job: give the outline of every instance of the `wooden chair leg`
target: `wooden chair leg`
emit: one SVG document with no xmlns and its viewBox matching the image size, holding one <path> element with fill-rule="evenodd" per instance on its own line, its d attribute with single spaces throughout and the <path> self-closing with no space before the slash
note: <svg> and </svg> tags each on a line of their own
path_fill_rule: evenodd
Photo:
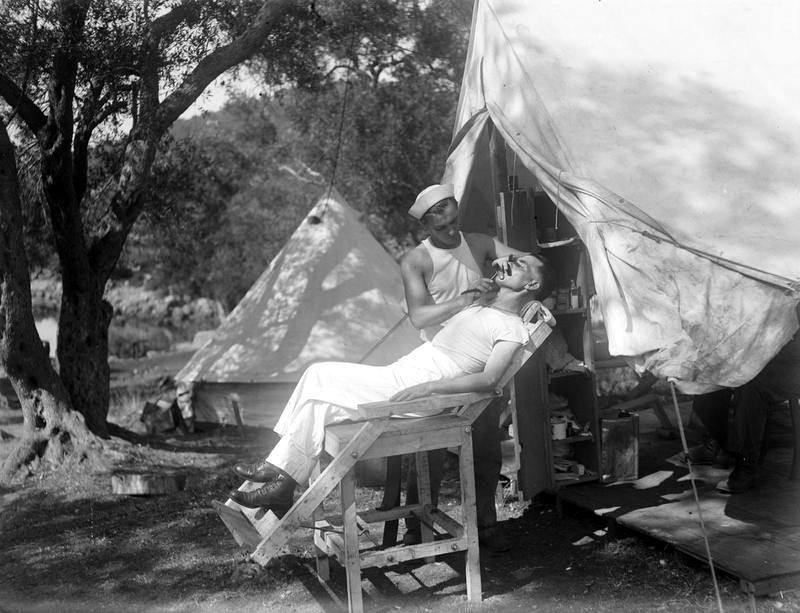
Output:
<svg viewBox="0 0 800 613">
<path fill-rule="evenodd" d="M 467 544 L 465 573 L 466 577 L 467 597 L 469 602 L 481 602 L 482 596 L 477 519 L 475 489 L 474 462 L 471 432 L 466 432 L 459 453 L 459 464 L 462 502 L 462 520 Z"/>
<path fill-rule="evenodd" d="M 426 452 L 419 452 L 415 454 L 415 459 L 417 475 L 418 501 L 426 508 L 432 503 L 429 457 L 427 450 Z M 432 542 L 434 537 L 432 528 L 424 521 L 420 520 L 420 534 L 422 543 Z M 426 563 L 431 563 L 435 561 L 435 557 L 425 557 Z"/>
<path fill-rule="evenodd" d="M 317 574 L 320 581 L 325 582 L 329 581 L 330 577 L 330 562 L 327 549 L 324 545 L 325 535 L 319 530 L 314 530 L 315 557 Z M 313 518 L 315 526 L 320 527 L 327 527 L 327 523 L 324 519 L 325 515 L 324 510 L 324 502 L 316 507 L 313 513 Z M 318 462 L 311 474 L 311 483 L 317 480 L 320 474 L 320 466 Z"/>
<path fill-rule="evenodd" d="M 349 609 L 350 613 L 360 613 L 364 611 L 361 584 L 361 575 L 359 551 L 359 538 L 357 520 L 355 496 L 355 482 L 354 471 L 350 471 L 341 479 L 340 490 L 344 537 L 345 560 L 344 565 L 346 573 Z"/>
</svg>

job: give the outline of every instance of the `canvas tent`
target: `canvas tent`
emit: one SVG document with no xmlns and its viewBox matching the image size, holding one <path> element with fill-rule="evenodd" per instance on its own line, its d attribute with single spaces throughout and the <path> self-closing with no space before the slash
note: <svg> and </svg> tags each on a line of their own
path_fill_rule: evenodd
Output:
<svg viewBox="0 0 800 613">
<path fill-rule="evenodd" d="M 387 364 L 420 344 L 419 334 L 404 317 L 402 284 L 399 266 L 359 221 L 356 212 L 332 189 L 329 195 L 319 200 L 279 253 L 209 340 L 176 376 L 177 381 L 192 384 L 196 420 L 233 423 L 231 394 L 237 395 L 244 424 L 272 427 L 295 384 L 309 364 L 325 360 L 362 361 L 369 364 Z"/>
<path fill-rule="evenodd" d="M 451 151 L 444 178 L 455 183 L 465 229 L 480 230 L 491 224 L 486 204 L 495 202 L 489 144 L 492 125 L 509 147 L 508 171 L 542 187 L 587 244 L 611 353 L 663 377 L 677 378 L 681 390 L 696 394 L 718 385 L 737 386 L 751 379 L 796 331 L 800 270 L 800 104 L 800 5 L 790 0 L 717 2 L 597 0 L 477 0 Z"/>
</svg>

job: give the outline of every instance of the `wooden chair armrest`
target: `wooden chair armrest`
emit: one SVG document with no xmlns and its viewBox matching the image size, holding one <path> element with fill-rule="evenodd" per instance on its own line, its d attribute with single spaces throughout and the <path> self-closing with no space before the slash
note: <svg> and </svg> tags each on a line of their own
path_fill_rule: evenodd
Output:
<svg viewBox="0 0 800 613">
<path fill-rule="evenodd" d="M 381 401 L 357 405 L 367 419 L 373 419 L 398 415 L 418 413 L 431 413 L 439 412 L 447 408 L 465 405 L 496 396 L 498 391 L 481 393 L 474 392 L 449 394 L 436 394 L 422 398 L 405 401 Z"/>
</svg>

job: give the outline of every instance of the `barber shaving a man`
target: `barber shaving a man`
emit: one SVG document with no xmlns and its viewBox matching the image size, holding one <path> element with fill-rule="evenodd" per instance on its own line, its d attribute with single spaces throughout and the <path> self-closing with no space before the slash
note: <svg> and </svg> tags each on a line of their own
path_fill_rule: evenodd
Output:
<svg viewBox="0 0 800 613">
<path fill-rule="evenodd" d="M 475 303 L 487 304 L 499 290 L 494 275 L 500 278 L 510 273 L 515 259 L 526 255 L 485 234 L 461 232 L 458 205 L 452 184 L 431 185 L 420 193 L 408 213 L 418 220 L 429 236 L 416 247 L 405 254 L 400 263 L 409 318 L 414 327 L 420 330 L 425 340 L 431 340 L 453 316 Z M 511 549 L 512 543 L 497 527 L 495 495 L 502 464 L 500 418 L 502 400 L 497 398 L 474 423 L 472 432 L 474 453 L 478 527 L 480 544 L 493 553 Z M 445 454 L 444 450 L 429 452 L 432 495 L 435 503 L 438 496 Z M 404 544 L 413 544 L 422 540 L 417 519 L 407 519 Z M 415 471 L 411 471 L 407 489 L 407 502 L 412 503 L 418 500 Z"/>
<path fill-rule="evenodd" d="M 436 337 L 390 365 L 378 366 L 339 362 L 316 363 L 307 368 L 286 405 L 274 429 L 281 437 L 268 456 L 252 464 L 240 463 L 233 468 L 236 473 L 246 479 L 263 482 L 262 486 L 252 491 L 233 491 L 229 497 L 246 508 L 271 508 L 280 518 L 292 506 L 296 487 L 306 485 L 324 447 L 325 427 L 329 424 L 365 418 L 358 408 L 360 404 L 383 400 L 410 400 L 435 394 L 493 390 L 510 364 L 517 350 L 529 341 L 528 330 L 520 315 L 527 303 L 547 297 L 551 289 L 554 274 L 548 265 L 531 254 L 513 261 L 504 275 L 497 280 L 498 289 L 484 305 L 474 305 L 461 310 Z"/>
</svg>

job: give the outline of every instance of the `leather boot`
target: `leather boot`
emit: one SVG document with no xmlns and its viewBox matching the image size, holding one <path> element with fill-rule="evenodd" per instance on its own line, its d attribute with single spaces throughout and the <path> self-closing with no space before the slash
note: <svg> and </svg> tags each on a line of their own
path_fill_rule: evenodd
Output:
<svg viewBox="0 0 800 613">
<path fill-rule="evenodd" d="M 726 450 L 713 438 L 706 438 L 702 444 L 689 449 L 688 458 L 692 465 L 712 465 L 717 468 L 733 468 L 735 461 L 733 455 Z"/>
<path fill-rule="evenodd" d="M 735 466 L 727 479 L 718 483 L 716 489 L 722 493 L 736 494 L 744 492 L 756 487 L 758 481 L 757 477 L 758 467 L 756 462 L 748 458 L 741 456 L 737 456 Z"/>
<path fill-rule="evenodd" d="M 267 461 L 266 458 L 253 463 L 238 463 L 233 467 L 233 471 L 239 476 L 252 481 L 263 482 L 269 481 L 281 474 L 281 471 Z"/>
<path fill-rule="evenodd" d="M 241 491 L 234 491 L 230 493 L 230 498 L 242 506 L 249 508 L 268 508 L 281 518 L 293 504 L 293 495 L 297 483 L 292 479 L 283 475 L 279 475 L 255 490 L 247 492 Z"/>
</svg>

